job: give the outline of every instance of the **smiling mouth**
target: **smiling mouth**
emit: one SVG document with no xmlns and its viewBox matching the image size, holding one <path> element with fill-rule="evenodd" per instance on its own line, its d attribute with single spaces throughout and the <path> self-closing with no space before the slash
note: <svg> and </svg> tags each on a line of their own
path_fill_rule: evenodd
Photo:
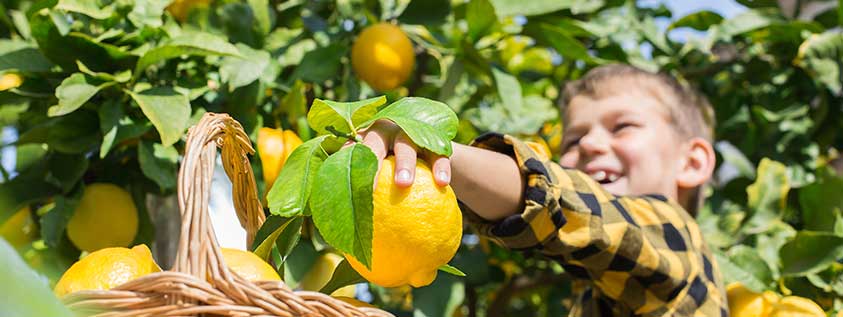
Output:
<svg viewBox="0 0 843 317">
<path fill-rule="evenodd" d="M 608 184 L 612 183 L 620 178 L 619 174 L 603 171 L 595 171 L 597 172 L 590 173 L 589 176 L 596 181 L 602 185 Z"/>
</svg>

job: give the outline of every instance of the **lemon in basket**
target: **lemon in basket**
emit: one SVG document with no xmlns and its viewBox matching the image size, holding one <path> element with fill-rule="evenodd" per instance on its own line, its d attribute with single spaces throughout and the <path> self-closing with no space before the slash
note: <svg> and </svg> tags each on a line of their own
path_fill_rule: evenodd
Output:
<svg viewBox="0 0 843 317">
<path fill-rule="evenodd" d="M 450 186 L 439 187 L 435 184 L 432 172 L 426 163 L 421 160 L 417 161 L 414 184 L 408 188 L 399 188 L 394 182 L 395 157 L 388 157 L 383 162 L 373 196 L 373 216 L 372 269 L 367 269 L 364 265 L 347 254 L 346 257 L 353 268 L 369 281 L 384 287 L 395 287 L 408 284 L 414 287 L 420 287 L 430 284 L 435 278 L 439 267 L 447 263 L 455 254 L 459 246 L 462 235 L 462 216 L 454 193 Z"/>
<path fill-rule="evenodd" d="M 267 263 L 255 254 L 251 252 L 237 249 L 226 248 L 222 248 L 221 252 L 226 265 L 233 271 L 242 277 L 250 281 L 280 281 L 281 279 L 277 272 Z"/>
<path fill-rule="evenodd" d="M 54 291 L 56 295 L 60 297 L 73 292 L 85 290 L 107 290 L 142 276 L 155 272 L 161 271 L 160 267 L 154 261 L 149 248 L 145 245 L 138 245 L 130 249 L 121 247 L 105 248 L 91 253 L 75 263 L 64 273 L 56 285 Z"/>
</svg>

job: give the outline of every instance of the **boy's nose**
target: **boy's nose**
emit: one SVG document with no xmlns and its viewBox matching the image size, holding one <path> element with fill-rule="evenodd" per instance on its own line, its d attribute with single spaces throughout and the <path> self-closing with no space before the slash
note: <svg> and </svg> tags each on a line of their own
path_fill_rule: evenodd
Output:
<svg viewBox="0 0 843 317">
<path fill-rule="evenodd" d="M 608 135 L 601 131 L 592 129 L 594 130 L 591 131 L 580 139 L 579 144 L 580 149 L 583 153 L 582 154 L 586 156 L 592 156 L 606 153 L 609 148 L 609 144 Z"/>
</svg>

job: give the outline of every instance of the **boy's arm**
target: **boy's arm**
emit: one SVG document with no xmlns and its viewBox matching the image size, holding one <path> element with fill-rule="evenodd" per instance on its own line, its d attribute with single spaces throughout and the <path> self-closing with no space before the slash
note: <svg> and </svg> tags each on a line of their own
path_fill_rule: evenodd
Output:
<svg viewBox="0 0 843 317">
<path fill-rule="evenodd" d="M 537 153 L 524 143 L 512 137 L 498 134 L 488 134 L 476 139 L 473 146 L 497 152 L 494 156 L 481 149 L 476 153 L 463 149 L 455 150 L 452 159 L 454 188 L 457 196 L 469 210 L 464 210 L 469 221 L 482 234 L 507 247 L 518 250 L 534 249 L 562 264 L 566 271 L 576 277 L 591 280 L 602 293 L 614 300 L 625 302 L 638 314 L 653 313 L 671 314 L 670 309 L 716 312 L 725 306 L 719 275 L 710 253 L 704 245 L 700 232 L 693 219 L 677 204 L 659 196 L 623 197 L 611 195 L 584 173 L 562 167 Z M 520 180 L 513 180 L 513 163 Z M 513 192 L 522 197 L 513 202 Z M 508 161 L 496 155 L 508 157 Z M 506 198 L 495 197 L 499 193 Z"/>
<path fill-rule="evenodd" d="M 451 164 L 451 185 L 460 201 L 472 210 L 476 211 L 477 215 L 486 220 L 496 221 L 515 214 L 522 210 L 523 179 L 517 164 L 513 158 L 504 154 L 457 143 L 453 143 L 453 153 L 450 158 Z"/>
</svg>

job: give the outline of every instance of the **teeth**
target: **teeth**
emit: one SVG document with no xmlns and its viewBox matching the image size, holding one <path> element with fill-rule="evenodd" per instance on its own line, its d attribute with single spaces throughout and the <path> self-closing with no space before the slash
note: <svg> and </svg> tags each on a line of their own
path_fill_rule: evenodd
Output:
<svg viewBox="0 0 843 317">
<path fill-rule="evenodd" d="M 607 175 L 605 171 L 598 171 L 593 173 L 592 174 L 591 172 L 590 177 L 599 182 L 605 179 Z"/>
<path fill-rule="evenodd" d="M 612 174 L 610 175 L 609 176 L 609 181 L 612 182 L 616 181 L 619 177 L 617 174 Z"/>
</svg>

